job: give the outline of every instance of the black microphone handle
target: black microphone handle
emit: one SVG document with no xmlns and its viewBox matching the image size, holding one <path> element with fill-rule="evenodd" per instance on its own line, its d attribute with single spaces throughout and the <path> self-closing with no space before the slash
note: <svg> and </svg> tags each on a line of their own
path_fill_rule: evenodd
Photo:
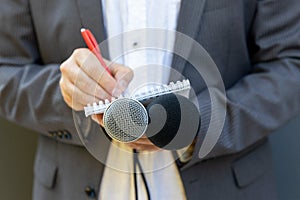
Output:
<svg viewBox="0 0 300 200">
<path fill-rule="evenodd" d="M 164 95 L 156 98 L 146 107 L 149 117 L 149 124 L 145 134 L 153 144 L 161 148 L 168 150 L 177 150 L 187 146 L 191 144 L 197 134 L 198 130 L 200 126 L 200 115 L 198 110 L 196 106 L 188 99 L 180 95 L 171 93 L 171 94 Z"/>
</svg>

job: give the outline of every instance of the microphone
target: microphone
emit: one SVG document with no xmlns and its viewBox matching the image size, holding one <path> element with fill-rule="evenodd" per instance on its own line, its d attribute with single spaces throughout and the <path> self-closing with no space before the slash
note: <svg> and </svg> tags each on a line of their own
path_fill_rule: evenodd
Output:
<svg viewBox="0 0 300 200">
<path fill-rule="evenodd" d="M 191 144 L 196 136 L 200 125 L 200 116 L 199 112 L 197 108 L 190 100 L 183 96 L 174 93 L 170 93 L 159 97 L 155 99 L 147 106 L 147 109 L 150 120 L 150 123 L 145 134 L 152 143 L 158 147 L 168 150 L 177 150 L 187 146 Z"/>
<path fill-rule="evenodd" d="M 145 134 L 152 143 L 158 147 L 168 150 L 175 150 L 180 149 L 189 145 L 192 143 L 197 133 L 200 123 L 200 116 L 197 107 L 188 99 L 180 95 L 171 93 L 169 94 L 163 95 L 156 98 L 145 107 L 144 105 L 137 100 L 128 98 L 121 98 L 114 101 L 108 106 L 104 113 L 103 120 L 105 130 L 110 137 L 120 142 L 133 142 L 137 140 Z"/>
<path fill-rule="evenodd" d="M 133 99 L 127 98 L 121 98 L 112 102 L 106 109 L 104 113 L 103 119 L 104 127 L 108 135 L 112 138 L 120 142 L 125 142 L 123 143 L 132 142 L 138 140 L 145 132 L 147 128 L 148 124 L 148 115 L 147 111 L 143 105 L 138 101 Z"/>
</svg>

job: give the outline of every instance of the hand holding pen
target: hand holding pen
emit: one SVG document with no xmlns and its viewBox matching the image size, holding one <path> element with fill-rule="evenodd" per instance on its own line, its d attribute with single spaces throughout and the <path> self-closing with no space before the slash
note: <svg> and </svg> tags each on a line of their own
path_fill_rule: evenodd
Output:
<svg viewBox="0 0 300 200">
<path fill-rule="evenodd" d="M 60 87 L 64 100 L 68 106 L 77 111 L 81 111 L 88 104 L 106 99 L 111 99 L 112 96 L 117 97 L 126 89 L 133 77 L 133 73 L 131 69 L 122 65 L 114 63 L 110 65 L 110 68 L 106 67 L 108 62 L 102 58 L 98 44 L 90 32 L 85 29 L 82 29 L 82 35 L 89 49 L 85 48 L 76 49 L 70 57 L 60 65 L 61 74 Z M 136 149 L 140 151 L 155 151 L 159 149 L 150 142 L 148 138 L 143 137 L 136 141 L 128 144 L 128 147 Z M 91 119 L 103 126 L 103 115 L 93 115 Z"/>
<path fill-rule="evenodd" d="M 77 111 L 83 110 L 83 107 L 88 104 L 102 100 L 120 96 L 122 92 L 126 89 L 133 76 L 133 73 L 131 69 L 120 64 L 112 63 L 108 69 L 107 65 L 108 61 L 105 61 L 102 57 L 98 44 L 90 32 L 85 29 L 82 29 L 87 45 L 90 49 L 84 48 L 75 49 L 70 57 L 60 65 L 61 76 L 60 85 L 61 92 L 65 102 L 68 106 Z"/>
</svg>

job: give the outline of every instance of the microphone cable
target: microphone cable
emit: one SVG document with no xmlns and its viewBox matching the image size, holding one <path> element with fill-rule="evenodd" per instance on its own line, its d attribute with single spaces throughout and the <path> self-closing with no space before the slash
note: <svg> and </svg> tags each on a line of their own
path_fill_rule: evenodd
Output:
<svg viewBox="0 0 300 200">
<path fill-rule="evenodd" d="M 137 172 L 136 167 L 140 167 L 139 168 L 144 185 L 146 190 L 147 198 L 149 200 L 151 200 L 150 194 L 149 187 L 146 180 L 145 175 L 142 168 L 141 164 L 138 158 L 138 153 L 136 149 L 133 149 L 133 164 L 134 174 L 133 172 L 134 180 L 135 195 L 135 199 L 138 200 L 138 193 L 137 176 Z"/>
</svg>

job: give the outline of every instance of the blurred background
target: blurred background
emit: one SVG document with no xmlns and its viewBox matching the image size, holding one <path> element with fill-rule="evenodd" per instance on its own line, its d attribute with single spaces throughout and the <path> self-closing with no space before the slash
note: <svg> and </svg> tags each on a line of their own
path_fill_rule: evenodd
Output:
<svg viewBox="0 0 300 200">
<path fill-rule="evenodd" d="M 37 138 L 37 134 L 31 131 L 24 129 L 5 120 L 0 118 L 0 195 L 0 199 L 19 200 L 31 200 L 32 181 L 33 173 L 33 164 Z M 271 139 L 278 188 L 280 200 L 300 200 L 300 147 L 299 143 L 300 139 L 300 116 L 276 132 L 272 134 Z"/>
<path fill-rule="evenodd" d="M 13 200 L 31 200 L 31 195 L 33 175 L 33 164 L 37 142 L 37 134 L 34 132 L 25 129 L 15 125 L 5 120 L 0 118 L 0 199 Z"/>
</svg>

